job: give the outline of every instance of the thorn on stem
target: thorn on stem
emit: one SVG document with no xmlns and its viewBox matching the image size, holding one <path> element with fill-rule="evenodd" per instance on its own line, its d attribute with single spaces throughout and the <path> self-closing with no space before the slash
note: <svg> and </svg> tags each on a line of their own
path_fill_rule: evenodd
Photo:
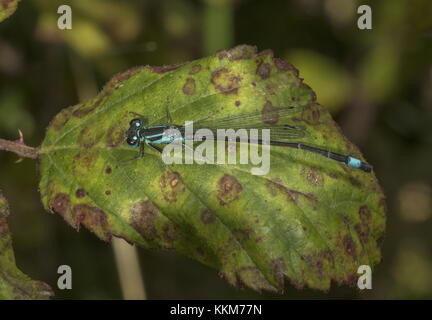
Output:
<svg viewBox="0 0 432 320">
<path fill-rule="evenodd" d="M 24 136 L 21 130 L 19 129 L 18 128 L 19 135 L 19 139 L 14 142 L 16 142 L 20 144 L 24 145 Z M 14 162 L 16 163 L 21 163 L 24 159 L 23 157 L 19 157 L 17 161 Z"/>
</svg>

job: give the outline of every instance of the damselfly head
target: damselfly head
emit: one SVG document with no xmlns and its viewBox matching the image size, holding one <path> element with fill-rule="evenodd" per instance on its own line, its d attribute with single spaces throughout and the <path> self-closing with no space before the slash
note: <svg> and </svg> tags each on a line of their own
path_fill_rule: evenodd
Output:
<svg viewBox="0 0 432 320">
<path fill-rule="evenodd" d="M 127 132 L 126 133 L 126 143 L 131 147 L 135 148 L 139 146 L 140 144 L 140 131 L 142 124 L 141 120 L 139 119 L 134 119 L 130 121 L 130 126 Z"/>
<path fill-rule="evenodd" d="M 140 128 L 142 125 L 142 123 L 140 119 L 134 119 L 130 121 L 130 129 L 135 128 Z"/>
<path fill-rule="evenodd" d="M 140 142 L 137 136 L 133 136 L 131 137 L 127 137 L 126 141 L 129 146 L 133 148 L 134 148 L 138 147 Z"/>
</svg>

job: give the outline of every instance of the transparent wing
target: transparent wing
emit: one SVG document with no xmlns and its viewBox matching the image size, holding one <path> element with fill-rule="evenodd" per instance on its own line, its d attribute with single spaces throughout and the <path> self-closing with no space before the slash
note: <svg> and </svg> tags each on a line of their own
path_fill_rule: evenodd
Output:
<svg viewBox="0 0 432 320">
<path fill-rule="evenodd" d="M 204 128 L 211 130 L 215 135 L 217 129 L 232 129 L 236 130 L 243 129 L 256 129 L 260 130 L 265 129 L 270 129 L 270 137 L 271 141 L 281 141 L 297 139 L 305 137 L 308 134 L 304 127 L 293 124 L 283 124 L 284 121 L 291 120 L 294 115 L 303 112 L 311 106 L 309 105 L 301 106 L 295 105 L 294 106 L 278 107 L 273 107 L 266 112 L 260 111 L 237 115 L 228 117 L 212 119 L 206 118 L 198 120 L 193 122 L 194 131 Z"/>
</svg>

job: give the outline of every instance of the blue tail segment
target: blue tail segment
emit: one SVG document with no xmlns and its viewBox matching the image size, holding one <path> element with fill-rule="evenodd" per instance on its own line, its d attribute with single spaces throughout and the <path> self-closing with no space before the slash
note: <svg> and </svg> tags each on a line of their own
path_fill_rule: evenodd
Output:
<svg viewBox="0 0 432 320">
<path fill-rule="evenodd" d="M 360 169 L 366 172 L 371 172 L 373 168 L 373 166 L 358 159 L 350 156 L 348 156 L 347 159 L 346 164 L 350 167 L 357 169 Z"/>
<path fill-rule="evenodd" d="M 359 169 L 361 166 L 361 162 L 362 164 L 361 160 L 358 159 L 350 156 L 348 156 L 347 161 L 347 165 L 353 168 Z"/>
</svg>

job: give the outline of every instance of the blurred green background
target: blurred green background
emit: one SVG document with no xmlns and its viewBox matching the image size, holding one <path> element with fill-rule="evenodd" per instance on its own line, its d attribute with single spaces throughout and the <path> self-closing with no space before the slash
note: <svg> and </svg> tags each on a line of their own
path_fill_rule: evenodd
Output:
<svg viewBox="0 0 432 320">
<path fill-rule="evenodd" d="M 231 287 L 212 270 L 173 252 L 160 252 L 138 249 L 147 297 L 151 299 L 245 299 L 344 298 L 351 299 L 432 298 L 432 0 L 393 0 L 371 1 L 339 0 L 136 0 L 84 0 L 62 1 L 73 9 L 73 29 L 62 31 L 57 28 L 57 9 L 63 2 L 56 0 L 27 0 L 20 3 L 16 13 L 0 24 L 0 137 L 11 140 L 18 139 L 18 128 L 22 130 L 28 145 L 35 146 L 41 144 L 47 124 L 61 109 L 92 97 L 112 75 L 136 65 L 156 65 L 173 64 L 198 58 L 238 44 L 256 45 L 259 50 L 272 49 L 277 57 L 285 58 L 300 70 L 300 75 L 317 93 L 319 102 L 328 107 L 348 138 L 359 146 L 367 159 L 371 163 L 387 197 L 388 213 L 387 235 L 383 247 L 383 261 L 373 272 L 373 290 L 361 290 L 334 285 L 328 294 L 306 289 L 299 291 L 288 285 L 284 295 L 254 292 Z M 55 289 L 57 299 L 122 299 L 122 294 L 112 247 L 83 229 L 78 233 L 64 223 L 59 216 L 50 215 L 43 211 L 37 188 L 39 175 L 33 159 L 15 165 L 16 155 L 0 152 L 0 185 L 12 208 L 11 224 L 18 267 L 34 279 L 45 281 Z M 73 271 L 73 290 L 56 290 L 58 265 L 69 264 Z M 373 30 L 357 29 L 357 6 L 370 3 L 373 11 Z"/>
</svg>

